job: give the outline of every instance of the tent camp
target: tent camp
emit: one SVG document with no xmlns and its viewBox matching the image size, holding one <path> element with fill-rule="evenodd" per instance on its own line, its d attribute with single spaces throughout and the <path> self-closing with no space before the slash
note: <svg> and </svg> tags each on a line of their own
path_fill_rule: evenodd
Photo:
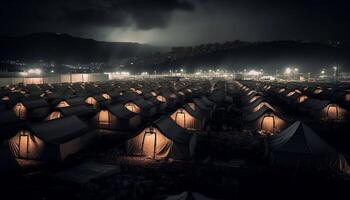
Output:
<svg viewBox="0 0 350 200">
<path fill-rule="evenodd" d="M 89 144 L 97 136 L 96 132 L 91 130 L 87 125 L 75 116 L 68 117 L 57 119 L 35 124 L 29 124 L 17 133 L 14 137 L 9 140 L 9 146 L 13 155 L 18 158 L 30 160 L 53 161 L 57 161 L 64 160 L 67 156 L 77 152 Z"/>
<path fill-rule="evenodd" d="M 105 129 L 120 130 L 126 131 L 130 130 L 134 130 L 138 128 L 140 126 L 141 122 L 141 118 L 140 114 L 133 112 L 128 109 L 122 104 L 117 104 L 119 105 L 110 105 L 103 108 L 97 113 L 93 119 L 93 122 L 97 127 Z"/>
<path fill-rule="evenodd" d="M 190 133 L 178 125 L 169 117 L 164 117 L 154 122 L 151 126 L 146 128 L 134 137 L 127 141 L 126 150 L 129 155 L 136 155 L 150 157 L 158 159 L 159 158 L 187 159 L 192 158 L 194 154 L 196 143 L 196 134 Z"/>
<path fill-rule="evenodd" d="M 336 150 L 324 141 L 310 128 L 306 125 L 298 121 L 297 121 L 283 131 L 276 135 L 271 136 L 267 138 L 267 142 L 268 148 L 270 152 L 270 156 L 271 164 L 275 165 L 279 165 L 295 167 L 298 165 L 304 166 L 309 164 L 309 167 L 334 168 L 338 171 L 342 171 L 349 175 L 350 169 L 347 164 L 346 159 L 344 163 L 343 157 L 337 155 Z M 328 166 L 320 166 L 320 163 L 327 165 Z"/>
</svg>

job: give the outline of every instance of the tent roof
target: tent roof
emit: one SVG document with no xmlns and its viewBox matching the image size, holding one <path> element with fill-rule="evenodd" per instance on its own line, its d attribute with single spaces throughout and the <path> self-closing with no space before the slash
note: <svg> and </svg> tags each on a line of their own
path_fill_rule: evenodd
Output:
<svg viewBox="0 0 350 200">
<path fill-rule="evenodd" d="M 33 134 L 35 135 L 44 141 L 49 143 L 56 144 L 60 144 L 78 137 L 90 131 L 90 129 L 85 123 L 80 120 L 75 116 L 68 116 L 70 117 L 65 117 L 53 120 L 51 120 L 36 124 L 29 124 L 29 127 Z"/>
<path fill-rule="evenodd" d="M 298 121 L 280 133 L 269 137 L 268 142 L 269 148 L 274 152 L 280 152 L 300 154 L 318 155 L 323 154 L 332 154 L 336 153 L 336 150 L 324 141 L 310 128 L 306 125 Z"/>
<path fill-rule="evenodd" d="M 119 104 L 117 105 L 113 105 L 107 106 L 107 109 L 114 115 L 119 118 L 124 119 L 129 119 L 135 116 L 136 115 L 137 115 L 136 113 L 132 112 L 126 108 L 123 104 Z"/>
<path fill-rule="evenodd" d="M 267 107 L 268 106 L 263 105 L 258 111 L 254 112 L 248 112 L 248 113 L 243 115 L 243 120 L 246 121 L 253 121 L 257 119 L 266 113 L 272 113 L 276 115 L 277 115 L 274 111 Z"/>
<path fill-rule="evenodd" d="M 178 143 L 184 144 L 188 144 L 192 136 L 192 134 L 187 131 L 183 128 L 176 124 L 177 123 L 168 116 L 164 117 L 163 117 L 154 122 L 154 125 L 168 138 Z"/>
<path fill-rule="evenodd" d="M 95 112 L 92 106 L 84 105 L 80 105 L 76 106 L 72 106 L 59 108 L 56 109 L 59 111 L 64 115 L 62 116 L 69 116 L 74 115 L 79 116 L 93 114 Z"/>
<path fill-rule="evenodd" d="M 39 98 L 41 99 L 29 100 L 23 100 L 22 102 L 24 106 L 28 109 L 32 109 L 42 107 L 48 107 L 49 105 L 45 99 Z"/>
<path fill-rule="evenodd" d="M 19 117 L 14 114 L 12 110 L 8 110 L 4 111 L 1 111 L 0 114 L 0 125 L 3 126 L 10 125 L 8 124 L 18 123 L 22 121 Z"/>
<path fill-rule="evenodd" d="M 139 98 L 135 100 L 132 100 L 130 101 L 134 103 L 142 109 L 147 109 L 145 110 L 152 108 L 154 106 L 151 102 L 146 100 L 143 98 Z"/>
<path fill-rule="evenodd" d="M 182 106 L 181 107 L 186 110 L 189 114 L 196 118 L 200 120 L 204 118 L 203 117 L 200 113 L 198 109 L 194 110 L 187 104 L 185 104 Z"/>
<path fill-rule="evenodd" d="M 316 110 L 320 110 L 327 106 L 327 105 L 331 103 L 330 102 L 329 100 L 321 100 L 310 98 L 307 99 L 303 102 L 302 102 L 301 106 L 305 107 L 309 109 Z"/>
</svg>

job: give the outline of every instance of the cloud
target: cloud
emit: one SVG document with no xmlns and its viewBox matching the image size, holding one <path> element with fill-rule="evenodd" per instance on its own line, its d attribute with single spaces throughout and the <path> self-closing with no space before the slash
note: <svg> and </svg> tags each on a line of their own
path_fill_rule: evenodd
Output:
<svg viewBox="0 0 350 200">
<path fill-rule="evenodd" d="M 180 10 L 187 11 L 193 11 L 194 7 L 192 3 L 187 1 L 181 0 L 121 0 L 117 1 L 113 0 L 74 0 L 68 1 L 46 0 L 12 0 L 4 2 L 0 9 L 0 21 L 3 26 L 2 35 L 5 33 L 11 33 L 22 32 L 28 30 L 47 29 L 41 31 L 46 31 L 57 30 L 58 28 L 79 29 L 85 29 L 88 27 L 120 27 L 133 26 L 141 30 L 167 26 L 173 12 Z"/>
</svg>

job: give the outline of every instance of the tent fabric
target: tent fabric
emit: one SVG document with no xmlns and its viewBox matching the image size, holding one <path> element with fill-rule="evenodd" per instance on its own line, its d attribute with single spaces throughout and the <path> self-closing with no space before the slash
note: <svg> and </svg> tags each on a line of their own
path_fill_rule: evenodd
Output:
<svg viewBox="0 0 350 200">
<path fill-rule="evenodd" d="M 189 133 L 178 125 L 169 117 L 164 117 L 156 121 L 155 122 L 155 126 L 168 138 L 177 143 L 186 144 L 188 144 L 191 139 L 193 134 Z"/>
<path fill-rule="evenodd" d="M 58 108 L 57 109 L 62 115 L 66 117 L 69 116 L 75 115 L 79 117 L 90 115 L 93 115 L 95 112 L 92 106 L 84 105 L 79 105 L 77 106 L 72 106 L 68 107 Z"/>
<path fill-rule="evenodd" d="M 48 121 L 42 122 L 44 123 L 35 124 L 31 124 L 30 123 L 29 128 L 33 133 L 35 135 L 41 139 L 45 142 L 53 144 L 59 144 L 64 143 L 72 139 L 80 136 L 84 134 L 90 130 L 89 127 L 75 116 L 68 116 L 70 117 L 66 117 Z"/>
<path fill-rule="evenodd" d="M 266 113 L 270 112 L 275 113 L 271 109 L 264 105 L 265 106 L 261 107 L 258 111 L 252 113 L 244 114 L 243 117 L 243 121 L 250 122 L 248 121 L 253 121 L 257 119 Z"/>
<path fill-rule="evenodd" d="M 314 131 L 304 124 L 299 121 L 297 121 L 283 131 L 278 134 L 272 136 L 268 138 L 268 142 L 271 152 L 282 152 L 299 154 L 310 155 L 332 154 L 336 153 L 335 149 L 322 140 Z"/>
<path fill-rule="evenodd" d="M 153 123 L 150 127 L 148 127 L 142 131 L 134 137 L 127 141 L 127 153 L 131 155 L 138 155 L 155 156 L 155 158 L 162 158 L 187 159 L 191 159 L 194 154 L 196 143 L 196 135 L 189 132 L 182 128 L 173 121 L 170 117 L 166 116 L 161 118 Z"/>
<path fill-rule="evenodd" d="M 21 125 L 23 125 L 24 121 L 22 120 L 10 110 L 5 110 L 7 111 L 0 111 L 0 139 L 3 139 L 17 132 Z"/>
<path fill-rule="evenodd" d="M 113 105 L 105 107 L 114 115 L 118 118 L 123 119 L 130 119 L 138 114 L 135 114 L 137 113 L 132 112 L 126 108 L 123 104 L 119 104 L 117 105 Z"/>
<path fill-rule="evenodd" d="M 22 102 L 24 106 L 28 109 L 32 109 L 42 107 L 49 107 L 49 105 L 45 99 L 39 98 L 41 99 L 31 100 L 23 100 Z"/>
<path fill-rule="evenodd" d="M 13 173 L 19 170 L 19 166 L 16 160 L 11 153 L 8 148 L 4 145 L 0 143 L 0 176 L 10 175 L 9 174 L 9 173 Z"/>
<path fill-rule="evenodd" d="M 86 124 L 81 121 L 75 116 L 71 116 L 69 117 L 56 119 L 35 124 L 28 124 L 27 127 L 21 130 L 7 142 L 13 155 L 18 158 L 31 160 L 50 161 L 59 161 L 64 160 L 67 156 L 77 152 L 88 145 L 98 136 L 96 131 L 91 131 Z"/>
</svg>

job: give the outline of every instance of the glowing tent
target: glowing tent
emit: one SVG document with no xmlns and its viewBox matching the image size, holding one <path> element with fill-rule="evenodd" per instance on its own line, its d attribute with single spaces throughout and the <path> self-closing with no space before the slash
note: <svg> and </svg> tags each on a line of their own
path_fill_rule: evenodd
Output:
<svg viewBox="0 0 350 200">
<path fill-rule="evenodd" d="M 101 109 L 95 116 L 93 119 L 94 124 L 99 128 L 117 130 L 124 130 L 122 131 L 134 130 L 138 128 L 140 126 L 141 122 L 141 117 L 140 115 L 129 110 L 122 104 L 117 104 L 119 105 L 111 105 Z"/>
<path fill-rule="evenodd" d="M 24 100 L 17 103 L 12 109 L 15 114 L 21 119 L 32 119 L 37 120 L 42 119 L 46 116 L 47 116 L 50 110 L 49 105 L 44 99 L 37 99 L 33 100 Z"/>
<path fill-rule="evenodd" d="M 146 128 L 134 137 L 127 141 L 127 145 L 126 150 L 129 155 L 134 155 L 150 157 L 156 159 L 163 158 L 184 159 L 188 159 L 193 158 L 196 144 L 196 135 L 188 132 L 184 129 L 177 125 L 170 117 L 164 117 L 154 122 L 151 126 Z"/>
<path fill-rule="evenodd" d="M 75 116 L 67 117 L 36 124 L 28 124 L 27 127 L 19 131 L 16 136 L 15 136 L 9 140 L 9 146 L 13 155 L 18 158 L 30 160 L 53 161 L 57 161 L 64 160 L 67 156 L 75 153 L 85 147 L 97 137 L 96 132 L 91 130 L 85 123 L 81 121 Z"/>
<path fill-rule="evenodd" d="M 258 110 L 254 112 L 249 112 L 244 114 L 243 117 L 243 122 L 248 129 L 250 129 L 258 131 L 263 131 L 271 134 L 275 134 L 281 132 L 279 131 L 283 130 L 286 125 L 286 121 L 279 115 L 275 113 L 278 111 L 274 111 L 269 108 L 265 106 L 263 106 Z"/>
<path fill-rule="evenodd" d="M 198 110 L 197 111 L 193 110 L 190 106 L 186 105 L 183 106 L 170 115 L 171 119 L 172 119 L 180 126 L 188 130 L 195 131 L 199 131 L 204 129 L 205 121 L 204 117 L 200 114 Z"/>
</svg>

